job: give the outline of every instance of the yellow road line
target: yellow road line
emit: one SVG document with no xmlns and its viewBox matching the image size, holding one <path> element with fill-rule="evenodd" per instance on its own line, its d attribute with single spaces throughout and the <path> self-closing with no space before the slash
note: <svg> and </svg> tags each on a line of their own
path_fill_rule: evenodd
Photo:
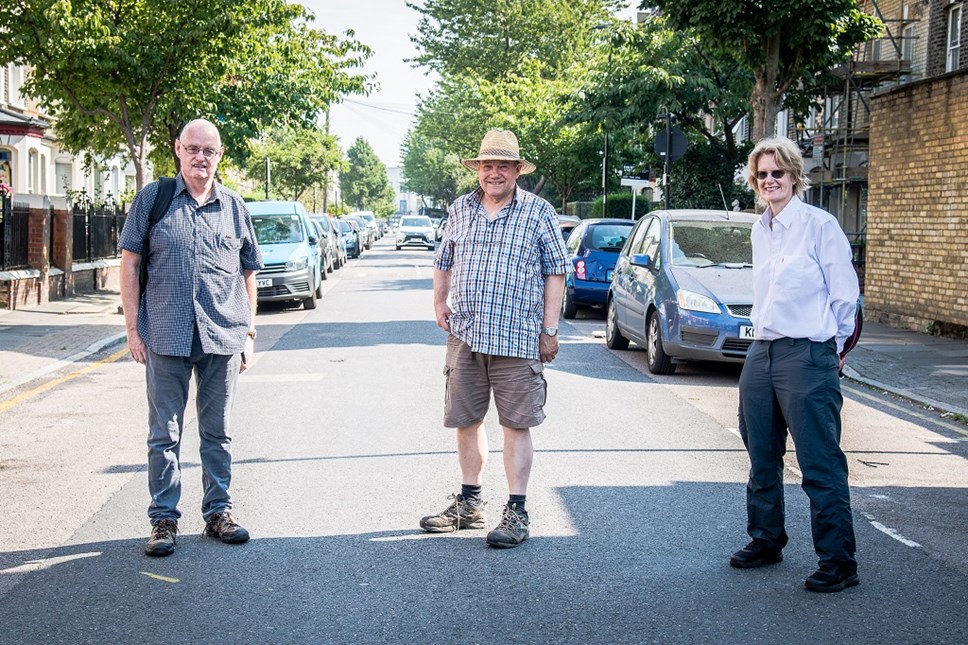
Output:
<svg viewBox="0 0 968 645">
<path fill-rule="evenodd" d="M 127 347 L 99 361 L 93 363 L 62 377 L 47 382 L 8 400 L 0 403 L 0 414 L 37 395 L 52 389 L 66 382 L 74 379 L 96 369 L 105 364 L 117 361 L 128 353 Z"/>
</svg>

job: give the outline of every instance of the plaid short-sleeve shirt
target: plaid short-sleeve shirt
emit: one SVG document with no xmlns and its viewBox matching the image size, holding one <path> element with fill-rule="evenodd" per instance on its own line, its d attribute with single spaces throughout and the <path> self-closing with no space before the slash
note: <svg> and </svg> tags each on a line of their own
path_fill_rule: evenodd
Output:
<svg viewBox="0 0 968 645">
<path fill-rule="evenodd" d="M 250 310 L 242 270 L 259 270 L 263 266 L 250 216 L 242 198 L 236 193 L 215 182 L 209 201 L 197 205 L 180 174 L 176 178 L 174 197 L 168 211 L 151 230 L 147 257 L 148 281 L 139 309 L 138 331 L 147 346 L 158 355 L 190 357 L 194 328 L 198 327 L 203 352 L 211 354 L 231 355 L 242 351 L 250 324 Z M 142 255 L 150 212 L 158 191 L 158 182 L 144 186 L 133 201 L 118 243 L 118 248 Z"/>
<path fill-rule="evenodd" d="M 503 208 L 493 220 L 489 220 L 481 201 L 481 190 L 460 197 L 450 206 L 447 225 L 435 259 L 435 268 L 451 272 L 451 333 L 479 353 L 539 360 L 539 336 L 543 325 L 545 276 L 566 274 L 567 257 L 554 208 L 543 199 L 518 187 L 510 203 Z"/>
</svg>

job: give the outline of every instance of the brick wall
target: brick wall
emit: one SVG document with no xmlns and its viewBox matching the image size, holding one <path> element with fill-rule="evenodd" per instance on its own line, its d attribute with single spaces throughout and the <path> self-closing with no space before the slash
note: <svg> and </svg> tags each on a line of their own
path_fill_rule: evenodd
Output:
<svg viewBox="0 0 968 645">
<path fill-rule="evenodd" d="M 939 78 L 916 82 L 876 95 L 871 102 L 871 132 L 865 305 L 870 319 L 922 331 L 937 329 L 962 336 L 968 328 L 968 132 L 968 68 Z"/>
</svg>

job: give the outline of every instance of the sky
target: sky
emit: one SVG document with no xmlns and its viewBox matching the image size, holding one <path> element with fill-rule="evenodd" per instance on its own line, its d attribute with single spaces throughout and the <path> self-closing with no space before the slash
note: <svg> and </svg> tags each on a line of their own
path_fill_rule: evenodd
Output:
<svg viewBox="0 0 968 645">
<path fill-rule="evenodd" d="M 416 56 L 416 50 L 409 36 L 415 33 L 420 14 L 407 6 L 405 0 L 299 0 L 316 15 L 315 26 L 331 34 L 342 34 L 348 30 L 355 31 L 355 39 L 369 46 L 374 52 L 362 71 L 375 75 L 379 88 L 368 96 L 350 96 L 330 109 L 330 132 L 337 135 L 344 152 L 359 137 L 365 138 L 386 167 L 400 166 L 400 146 L 415 114 L 418 94 L 426 94 L 433 86 L 438 76 L 427 74 L 427 68 L 415 68 L 404 60 Z M 618 15 L 630 20 L 636 12 L 630 8 Z"/>
</svg>

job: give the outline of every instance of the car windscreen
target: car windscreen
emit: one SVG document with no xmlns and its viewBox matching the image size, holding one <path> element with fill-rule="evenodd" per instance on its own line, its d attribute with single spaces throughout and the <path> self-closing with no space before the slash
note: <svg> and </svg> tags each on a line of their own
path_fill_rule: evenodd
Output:
<svg viewBox="0 0 968 645">
<path fill-rule="evenodd" d="M 629 234 L 632 229 L 632 221 L 628 225 L 614 224 L 602 224 L 590 226 L 585 236 L 585 243 L 587 248 L 594 250 L 615 252 L 617 253 L 621 251 Z"/>
<path fill-rule="evenodd" d="M 720 264 L 752 264 L 752 252 L 750 236 L 752 223 L 746 222 L 683 222 L 672 222 L 671 231 L 671 261 L 674 266 L 688 266 L 699 267 Z"/>
<path fill-rule="evenodd" d="M 352 226 L 348 222 L 339 220 L 335 222 L 340 228 L 341 232 L 346 233 L 352 232 Z"/>
<path fill-rule="evenodd" d="M 430 218 L 426 217 L 408 217 L 402 219 L 401 226 L 410 227 L 433 227 Z"/>
<path fill-rule="evenodd" d="M 303 231 L 298 215 L 252 215 L 252 221 L 258 243 L 263 244 L 295 243 L 304 241 Z"/>
</svg>

